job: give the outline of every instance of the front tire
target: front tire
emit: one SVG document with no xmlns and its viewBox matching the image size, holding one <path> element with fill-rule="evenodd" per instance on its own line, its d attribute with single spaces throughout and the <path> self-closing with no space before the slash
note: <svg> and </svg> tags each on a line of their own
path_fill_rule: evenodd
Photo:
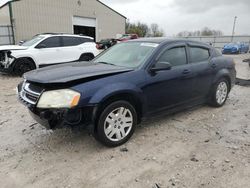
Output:
<svg viewBox="0 0 250 188">
<path fill-rule="evenodd" d="M 35 67 L 33 62 L 30 60 L 26 58 L 19 58 L 21 59 L 17 59 L 15 63 L 13 71 L 15 75 L 21 76 L 25 73 L 35 69 L 37 67 Z"/>
<path fill-rule="evenodd" d="M 224 105 L 228 97 L 229 92 L 230 90 L 229 86 L 229 82 L 224 78 L 220 79 L 220 80 L 216 82 L 215 86 L 213 88 L 211 97 L 210 101 L 210 105 L 216 107 L 220 107 Z"/>
<path fill-rule="evenodd" d="M 125 101 L 116 101 L 106 106 L 102 112 L 101 113 L 97 122 L 96 129 L 95 138 L 100 142 L 105 145 L 109 147 L 115 147 L 123 144 L 127 142 L 133 134 L 137 123 L 137 114 L 135 108 L 129 102 Z"/>
</svg>

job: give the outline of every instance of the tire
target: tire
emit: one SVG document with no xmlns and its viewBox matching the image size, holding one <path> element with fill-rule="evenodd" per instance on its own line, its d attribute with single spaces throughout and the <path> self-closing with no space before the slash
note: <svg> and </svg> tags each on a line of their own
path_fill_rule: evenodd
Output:
<svg viewBox="0 0 250 188">
<path fill-rule="evenodd" d="M 214 107 L 220 107 L 224 105 L 227 99 L 230 89 L 228 80 L 224 78 L 223 78 L 218 81 L 217 81 L 212 90 L 211 97 L 209 104 Z"/>
<path fill-rule="evenodd" d="M 93 55 L 84 54 L 80 56 L 82 57 L 79 58 L 79 61 L 92 61 L 90 60 L 94 59 L 94 55 L 92 56 Z"/>
<path fill-rule="evenodd" d="M 30 60 L 26 58 L 19 58 L 21 59 L 17 59 L 14 66 L 13 71 L 14 74 L 20 76 L 21 76 L 25 73 L 29 71 L 34 70 L 36 68 L 33 62 Z"/>
<path fill-rule="evenodd" d="M 107 105 L 101 113 L 98 120 L 97 120 L 95 136 L 96 140 L 109 147 L 115 147 L 123 144 L 127 142 L 133 134 L 135 130 L 135 128 L 137 124 L 137 114 L 135 108 L 129 102 L 120 100 L 122 101 L 117 101 Z M 122 111 L 122 115 L 120 114 Z"/>
</svg>

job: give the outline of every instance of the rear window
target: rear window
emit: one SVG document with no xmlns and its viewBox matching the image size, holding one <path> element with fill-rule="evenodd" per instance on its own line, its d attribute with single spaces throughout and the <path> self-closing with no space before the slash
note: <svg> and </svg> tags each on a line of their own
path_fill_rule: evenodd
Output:
<svg viewBox="0 0 250 188">
<path fill-rule="evenodd" d="M 210 54 L 208 49 L 199 47 L 189 47 L 190 51 L 190 55 L 191 61 L 192 63 L 197 62 L 205 61 L 209 59 Z"/>
<path fill-rule="evenodd" d="M 74 37 L 64 36 L 62 37 L 63 45 L 64 47 L 71 46 L 76 46 L 82 44 L 86 42 L 93 42 L 93 40 L 88 38 L 78 37 Z"/>
</svg>

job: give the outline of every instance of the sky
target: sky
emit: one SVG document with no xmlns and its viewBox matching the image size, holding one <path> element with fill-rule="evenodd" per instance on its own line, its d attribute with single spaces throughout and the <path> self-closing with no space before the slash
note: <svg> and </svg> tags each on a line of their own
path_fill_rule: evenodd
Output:
<svg viewBox="0 0 250 188">
<path fill-rule="evenodd" d="M 237 19 L 235 31 L 235 35 L 250 35 L 250 0 L 101 0 L 101 1 L 125 16 L 129 19 L 130 22 L 143 22 L 149 24 L 156 23 L 163 29 L 166 36 L 173 36 L 182 31 L 190 31 L 199 30 L 207 26 L 209 28 L 222 31 L 224 35 L 231 35 L 233 26 L 234 17 L 237 16 Z"/>
</svg>

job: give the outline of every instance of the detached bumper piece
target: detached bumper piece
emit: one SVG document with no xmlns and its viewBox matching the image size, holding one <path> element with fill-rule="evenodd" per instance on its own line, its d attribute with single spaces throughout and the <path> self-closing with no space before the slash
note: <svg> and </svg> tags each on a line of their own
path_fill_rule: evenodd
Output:
<svg viewBox="0 0 250 188">
<path fill-rule="evenodd" d="M 0 72 L 7 73 L 12 73 L 13 71 L 13 67 L 10 63 L 12 62 L 14 58 L 11 56 L 11 52 L 9 51 L 0 51 Z"/>
<path fill-rule="evenodd" d="M 5 66 L 4 65 L 0 63 L 0 72 L 5 73 L 12 73 L 13 72 L 13 68 L 11 67 L 5 68 Z"/>
<path fill-rule="evenodd" d="M 92 116 L 94 108 L 94 106 L 86 107 L 83 109 L 40 109 L 36 107 L 40 97 L 43 93 L 44 89 L 31 83 L 25 82 L 18 84 L 18 97 L 21 102 L 26 106 L 27 106 L 33 119 L 43 126 L 48 129 L 54 129 L 61 128 L 67 126 L 73 127 L 74 126 L 87 125 L 91 124 L 92 120 Z"/>
</svg>

